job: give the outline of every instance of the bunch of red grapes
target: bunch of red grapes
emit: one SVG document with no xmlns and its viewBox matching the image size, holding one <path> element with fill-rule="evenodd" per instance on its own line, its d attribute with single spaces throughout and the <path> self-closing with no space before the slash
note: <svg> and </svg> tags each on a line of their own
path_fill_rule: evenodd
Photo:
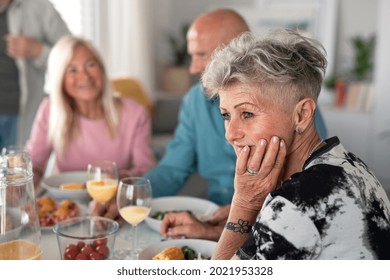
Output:
<svg viewBox="0 0 390 280">
<path fill-rule="evenodd" d="M 110 253 L 109 249 L 107 246 L 107 238 L 100 238 L 102 239 L 97 239 L 92 242 L 88 244 L 82 241 L 77 242 L 77 244 L 67 244 L 64 254 L 64 259 L 67 260 L 103 260 L 108 258 Z"/>
</svg>

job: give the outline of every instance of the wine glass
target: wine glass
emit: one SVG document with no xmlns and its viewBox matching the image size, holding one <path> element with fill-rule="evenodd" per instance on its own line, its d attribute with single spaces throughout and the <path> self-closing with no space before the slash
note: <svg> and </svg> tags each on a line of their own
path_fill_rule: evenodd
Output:
<svg viewBox="0 0 390 280">
<path fill-rule="evenodd" d="M 141 177 L 128 177 L 120 180 L 117 195 L 117 204 L 119 212 L 123 219 L 132 226 L 132 245 L 131 250 L 122 250 L 115 253 L 115 259 L 138 259 L 139 251 L 137 247 L 137 225 L 143 221 L 149 214 L 151 209 L 152 191 L 150 182 L 148 179 Z"/>
<path fill-rule="evenodd" d="M 115 162 L 106 160 L 102 160 L 92 164 L 88 164 L 87 173 L 87 181 L 86 186 L 89 194 L 97 203 L 105 204 L 114 197 L 117 191 L 119 176 L 118 169 Z"/>
</svg>

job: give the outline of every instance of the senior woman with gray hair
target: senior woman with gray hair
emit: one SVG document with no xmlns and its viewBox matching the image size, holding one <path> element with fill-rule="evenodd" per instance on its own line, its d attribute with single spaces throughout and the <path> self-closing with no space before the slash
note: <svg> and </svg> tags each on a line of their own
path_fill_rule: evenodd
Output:
<svg viewBox="0 0 390 280">
<path fill-rule="evenodd" d="M 324 140 L 317 133 L 313 119 L 327 63 L 322 47 L 317 41 L 301 36 L 296 31 L 277 29 L 259 39 L 247 32 L 216 53 L 202 77 L 202 83 L 211 97 L 219 96 L 221 114 L 225 121 L 226 138 L 234 148 L 237 155 L 235 179 L 235 190 L 227 223 L 220 238 L 213 259 L 390 259 L 390 203 L 381 184 L 362 161 L 344 148 L 337 137 Z"/>
</svg>

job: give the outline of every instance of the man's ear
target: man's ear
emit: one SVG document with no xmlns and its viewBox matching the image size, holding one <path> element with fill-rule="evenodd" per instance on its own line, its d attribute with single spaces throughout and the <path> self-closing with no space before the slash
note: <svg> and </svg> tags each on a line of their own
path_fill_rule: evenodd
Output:
<svg viewBox="0 0 390 280">
<path fill-rule="evenodd" d="M 307 128 L 312 120 L 315 113 L 316 106 L 316 102 L 311 98 L 304 98 L 296 104 L 294 111 L 294 115 L 295 129 L 298 133 L 298 134 L 302 134 Z"/>
</svg>

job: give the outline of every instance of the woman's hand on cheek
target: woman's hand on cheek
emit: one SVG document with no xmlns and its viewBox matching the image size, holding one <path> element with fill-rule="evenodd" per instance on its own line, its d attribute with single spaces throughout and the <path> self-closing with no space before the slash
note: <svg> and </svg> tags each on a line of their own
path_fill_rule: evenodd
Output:
<svg viewBox="0 0 390 280">
<path fill-rule="evenodd" d="M 257 145 L 250 148 L 246 146 L 239 155 L 236 162 L 235 189 L 234 202 L 245 208 L 251 208 L 248 210 L 259 210 L 264 202 L 265 197 L 279 185 L 279 178 L 283 168 L 287 152 L 285 142 L 277 136 L 273 136 L 268 144 L 265 139 L 260 139 Z"/>
</svg>

